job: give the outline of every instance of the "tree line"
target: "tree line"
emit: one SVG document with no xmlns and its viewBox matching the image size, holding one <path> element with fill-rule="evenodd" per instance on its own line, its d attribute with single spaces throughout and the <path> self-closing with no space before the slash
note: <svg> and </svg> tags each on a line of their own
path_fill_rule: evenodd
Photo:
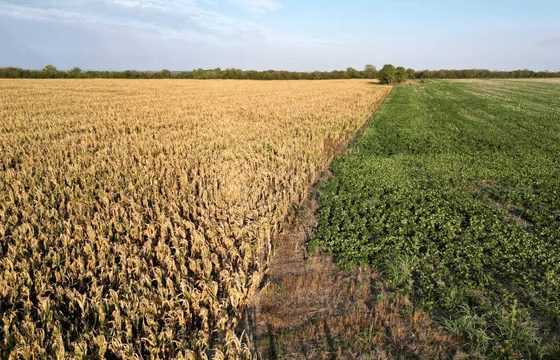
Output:
<svg viewBox="0 0 560 360">
<path fill-rule="evenodd" d="M 508 71 L 494 71 L 482 69 L 448 70 L 427 70 L 417 71 L 413 69 L 388 64 L 379 69 L 372 65 L 367 65 L 361 70 L 350 67 L 345 70 L 303 72 L 271 70 L 262 71 L 250 70 L 243 70 L 234 68 L 222 69 L 197 69 L 189 71 L 172 71 L 168 70 L 154 71 L 138 71 L 134 70 L 118 71 L 85 71 L 77 67 L 67 70 L 60 70 L 50 64 L 39 70 L 33 70 L 10 67 L 0 68 L 0 78 L 109 78 L 132 79 L 236 79 L 259 80 L 311 80 L 334 79 L 379 79 L 381 83 L 389 84 L 396 83 L 401 83 L 409 79 L 452 79 L 493 78 L 547 78 L 560 77 L 560 72 L 522 70 Z"/>
<path fill-rule="evenodd" d="M 371 65 L 366 65 L 363 70 L 358 70 L 350 67 L 345 70 L 302 72 L 291 71 L 269 70 L 264 71 L 248 70 L 243 70 L 234 68 L 222 69 L 218 68 L 214 69 L 197 69 L 189 71 L 172 71 L 168 70 L 154 71 L 139 71 L 135 70 L 117 71 L 85 71 L 77 67 L 67 71 L 58 69 L 52 65 L 48 65 L 40 70 L 31 70 L 14 67 L 8 67 L 0 68 L 0 78 L 112 78 L 135 79 L 237 79 L 260 80 L 308 80 L 331 79 L 351 79 L 355 78 L 374 79 L 377 77 L 377 71 L 375 67 Z"/>
</svg>

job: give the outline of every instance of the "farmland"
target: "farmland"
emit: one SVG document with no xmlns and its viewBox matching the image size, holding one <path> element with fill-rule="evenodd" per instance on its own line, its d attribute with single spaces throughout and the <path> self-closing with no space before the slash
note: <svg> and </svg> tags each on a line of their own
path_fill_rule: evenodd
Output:
<svg viewBox="0 0 560 360">
<path fill-rule="evenodd" d="M 311 247 L 332 254 L 337 264 L 347 269 L 360 265 L 374 267 L 382 272 L 385 286 L 395 293 L 408 298 L 431 315 L 444 329 L 461 339 L 463 350 L 470 354 L 495 358 L 559 358 L 560 349 L 560 84 L 548 81 L 434 81 L 395 89 L 364 131 L 334 163 L 331 169 L 334 176 L 320 184 L 317 198 L 321 206 Z"/>
<path fill-rule="evenodd" d="M 462 356 L 501 358 L 558 358 L 560 352 L 560 82 L 556 80 L 437 80 L 390 87 L 363 80 L 294 81 L 53 79 L 49 80 L 0 80 L 0 358 L 249 358 L 257 354 L 274 358 L 376 357 L 435 358 Z M 258 314 L 255 334 L 243 324 L 248 313 Z"/>
<path fill-rule="evenodd" d="M 339 149 L 365 121 L 391 88 L 372 84 L 364 80 L 349 81 L 291 82 L 144 80 L 1 80 L 0 93 L 0 357 L 143 358 L 189 358 L 249 356 L 234 332 L 240 312 L 259 284 L 268 259 L 272 239 L 279 233 L 292 209 L 306 198 L 308 189 Z M 556 236 L 553 229 L 548 230 L 552 240 Z M 554 271 L 549 282 L 555 286 Z"/>
</svg>

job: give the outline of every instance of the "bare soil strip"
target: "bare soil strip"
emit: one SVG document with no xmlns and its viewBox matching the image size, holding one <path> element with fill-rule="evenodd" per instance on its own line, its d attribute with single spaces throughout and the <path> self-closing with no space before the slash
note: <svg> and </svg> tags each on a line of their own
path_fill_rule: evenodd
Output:
<svg viewBox="0 0 560 360">
<path fill-rule="evenodd" d="M 395 293 L 383 285 L 382 276 L 373 269 L 360 268 L 347 272 L 339 270 L 328 255 L 307 253 L 307 242 L 316 225 L 315 214 L 320 204 L 313 200 L 313 185 L 308 198 L 295 212 L 290 226 L 274 241 L 274 251 L 264 283 L 245 313 L 243 321 L 244 340 L 248 342 L 255 357 L 261 359 L 360 359 L 388 359 L 396 357 L 419 357 L 456 358 L 461 357 L 458 341 L 433 323 L 426 313 L 414 307 L 410 300 Z M 345 144 L 338 149 L 339 154 L 346 148 Z M 328 169 L 323 176 L 329 176 Z M 376 110 L 383 104 L 381 100 Z"/>
</svg>

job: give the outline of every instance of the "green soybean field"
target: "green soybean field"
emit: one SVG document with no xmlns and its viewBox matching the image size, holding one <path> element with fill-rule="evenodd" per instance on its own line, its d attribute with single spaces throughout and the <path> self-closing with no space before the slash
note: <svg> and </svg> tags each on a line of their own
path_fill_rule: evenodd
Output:
<svg viewBox="0 0 560 360">
<path fill-rule="evenodd" d="M 505 358 L 560 358 L 560 82 L 494 80 L 490 81 L 429 81 L 395 88 L 383 106 L 331 167 L 333 176 L 319 183 L 317 198 L 320 204 L 317 228 L 309 246 L 331 254 L 340 267 L 368 266 L 381 270 L 386 286 L 394 292 L 408 297 L 417 306 L 428 311 L 438 324 L 461 340 L 463 351 L 476 357 Z"/>
</svg>

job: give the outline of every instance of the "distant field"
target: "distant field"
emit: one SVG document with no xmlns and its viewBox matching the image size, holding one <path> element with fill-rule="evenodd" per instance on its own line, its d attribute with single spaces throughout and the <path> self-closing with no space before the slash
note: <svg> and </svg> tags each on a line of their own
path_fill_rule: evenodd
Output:
<svg viewBox="0 0 560 360">
<path fill-rule="evenodd" d="M 320 185 L 319 201 L 321 205 L 318 227 L 312 245 L 333 254 L 339 266 L 349 267 L 359 264 L 370 265 L 383 271 L 386 286 L 398 293 L 406 295 L 422 308 L 427 309 L 441 325 L 461 339 L 465 352 L 497 358 L 560 358 L 560 83 L 552 81 L 493 81 L 434 81 L 395 89 L 365 131 L 332 166 L 333 177 Z"/>
<path fill-rule="evenodd" d="M 271 239 L 278 234 L 292 208 L 306 197 L 308 187 L 339 149 L 367 119 L 375 106 L 391 89 L 365 81 L 277 82 L 230 81 L 122 80 L 0 80 L 0 351 L 0 357 L 100 357 L 137 358 L 204 357 L 208 355 L 239 356 L 242 348 L 234 334 L 239 309 L 246 303 L 260 281 Z"/>
<path fill-rule="evenodd" d="M 541 78 L 525 79 L 522 78 L 518 79 L 463 79 L 449 80 L 454 82 L 477 83 L 500 83 L 502 84 L 519 82 L 524 83 L 549 83 L 551 84 L 560 83 L 560 78 Z"/>
</svg>

